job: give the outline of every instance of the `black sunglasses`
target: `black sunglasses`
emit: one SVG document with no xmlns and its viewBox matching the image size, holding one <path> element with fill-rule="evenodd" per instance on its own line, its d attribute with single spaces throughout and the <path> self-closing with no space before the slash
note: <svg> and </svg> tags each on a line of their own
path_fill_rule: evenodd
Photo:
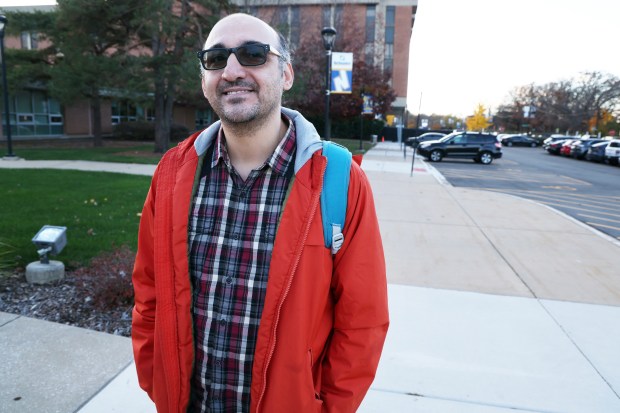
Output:
<svg viewBox="0 0 620 413">
<path fill-rule="evenodd" d="M 259 66 L 266 62 L 268 54 L 271 53 L 279 57 L 283 56 L 275 50 L 271 50 L 269 44 L 249 44 L 233 48 L 213 48 L 197 52 L 197 56 L 205 70 L 216 70 L 226 67 L 228 59 L 234 53 L 239 63 L 244 66 Z"/>
</svg>

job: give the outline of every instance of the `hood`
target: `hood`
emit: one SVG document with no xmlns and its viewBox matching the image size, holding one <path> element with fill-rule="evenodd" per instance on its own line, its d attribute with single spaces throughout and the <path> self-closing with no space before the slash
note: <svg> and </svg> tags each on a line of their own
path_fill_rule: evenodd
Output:
<svg viewBox="0 0 620 413">
<path fill-rule="evenodd" d="M 293 121 L 296 129 L 296 139 L 297 151 L 295 161 L 295 174 L 310 159 L 313 153 L 322 148 L 321 138 L 313 125 L 298 112 L 287 108 L 282 108 L 281 111 Z M 200 133 L 194 142 L 194 148 L 198 156 L 203 155 L 217 135 L 222 122 L 217 121 Z"/>
<path fill-rule="evenodd" d="M 432 145 L 435 144 L 441 143 L 440 140 L 434 139 L 435 140 L 430 140 L 424 141 L 419 144 L 420 147 L 427 147 Z"/>
</svg>

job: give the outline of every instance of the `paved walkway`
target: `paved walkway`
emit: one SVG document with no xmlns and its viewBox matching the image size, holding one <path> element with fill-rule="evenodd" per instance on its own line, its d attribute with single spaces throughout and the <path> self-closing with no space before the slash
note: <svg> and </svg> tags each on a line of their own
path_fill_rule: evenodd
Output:
<svg viewBox="0 0 620 413">
<path fill-rule="evenodd" d="M 411 174 L 411 152 L 405 160 L 400 145 L 382 142 L 365 155 L 363 166 L 373 187 L 387 258 L 391 325 L 376 379 L 359 412 L 364 413 L 379 412 L 496 413 L 507 412 L 620 413 L 620 272 L 618 266 L 619 242 L 547 207 L 512 196 L 449 186 L 431 165 L 417 158 Z M 150 413 L 155 411 L 147 397 L 137 387 L 129 339 L 0 312 L 0 412 Z M 30 167 L 112 171 L 123 173 L 151 174 L 154 167 L 83 162 L 0 161 L 0 168 Z"/>
</svg>

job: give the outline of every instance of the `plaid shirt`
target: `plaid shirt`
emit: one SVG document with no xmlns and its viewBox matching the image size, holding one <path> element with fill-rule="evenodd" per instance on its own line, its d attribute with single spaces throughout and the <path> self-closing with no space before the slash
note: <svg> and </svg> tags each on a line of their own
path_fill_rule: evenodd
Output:
<svg viewBox="0 0 620 413">
<path fill-rule="evenodd" d="M 245 182 L 232 167 L 225 145 L 225 137 L 221 129 L 215 142 L 212 157 L 203 161 L 211 163 L 208 179 L 204 169 L 193 203 L 190 217 L 189 242 L 190 270 L 193 288 L 193 314 L 195 349 L 195 359 L 189 412 L 249 412 L 251 375 L 257 334 L 265 297 L 270 260 L 276 231 L 290 179 L 287 169 L 295 167 L 292 162 L 295 150 L 295 130 L 292 122 L 288 119 L 289 129 L 270 158 L 260 167 L 252 171 Z"/>
</svg>

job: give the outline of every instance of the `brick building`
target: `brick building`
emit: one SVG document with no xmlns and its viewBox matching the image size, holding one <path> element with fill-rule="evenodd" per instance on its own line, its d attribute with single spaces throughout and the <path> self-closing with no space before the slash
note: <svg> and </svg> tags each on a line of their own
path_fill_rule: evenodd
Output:
<svg viewBox="0 0 620 413">
<path fill-rule="evenodd" d="M 304 40 L 304 36 L 312 36 L 317 38 L 317 44 L 320 44 L 320 32 L 323 27 L 332 26 L 339 32 L 333 51 L 360 53 L 366 62 L 378 66 L 391 73 L 392 88 L 396 91 L 397 98 L 392 105 L 391 115 L 403 120 L 406 109 L 409 55 L 409 47 L 418 1 L 414 0 L 350 0 L 346 1 L 332 0 L 307 1 L 301 0 L 234 0 L 243 11 L 261 18 L 280 30 L 287 38 L 294 49 Z M 360 50 L 343 50 L 339 48 L 339 37 L 343 34 L 353 34 L 362 39 L 358 46 Z"/>
<path fill-rule="evenodd" d="M 320 30 L 326 26 L 334 26 L 339 33 L 356 33 L 360 41 L 358 50 L 338 50 L 338 36 L 334 50 L 362 54 L 367 63 L 372 63 L 391 73 L 392 87 L 398 94 L 388 119 L 402 119 L 406 111 L 406 104 L 409 45 L 418 0 L 339 1 L 267 0 L 260 1 L 246 0 L 232 0 L 241 10 L 261 18 L 280 30 L 295 48 L 305 36 L 315 36 L 320 40 Z M 16 139 L 30 139 L 69 136 L 92 136 L 93 125 L 89 101 L 84 101 L 63 107 L 42 88 L 31 88 L 12 95 L 9 103 L 12 137 Z M 152 120 L 153 114 L 151 109 L 139 106 L 130 101 L 110 97 L 102 102 L 102 132 L 109 135 L 117 123 L 140 120 Z M 213 121 L 214 115 L 208 110 L 202 110 L 184 105 L 174 105 L 173 122 L 184 126 L 191 130 L 201 129 Z M 46 47 L 38 39 L 37 33 L 24 32 L 18 37 L 5 36 L 5 48 L 35 49 Z M 49 10 L 51 6 L 9 7 L 4 10 Z M 4 139 L 4 131 L 0 129 L 0 138 Z M 7 126 L 3 120 L 3 129 Z"/>
</svg>

